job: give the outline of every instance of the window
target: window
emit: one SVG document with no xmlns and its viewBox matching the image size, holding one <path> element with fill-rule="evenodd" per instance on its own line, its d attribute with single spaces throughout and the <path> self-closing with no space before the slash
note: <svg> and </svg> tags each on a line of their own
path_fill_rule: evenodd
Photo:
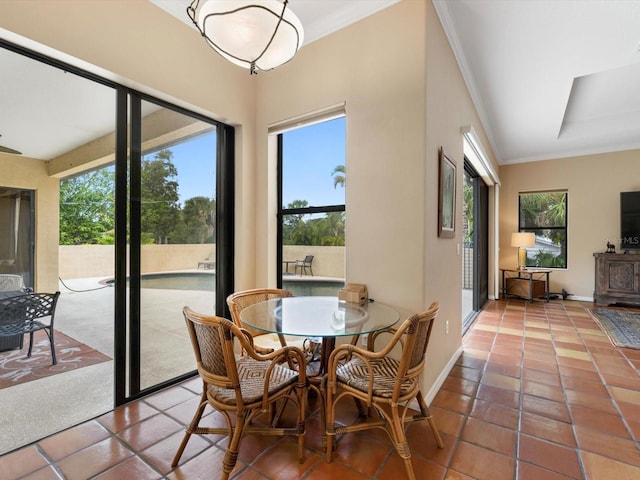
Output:
<svg viewBox="0 0 640 480">
<path fill-rule="evenodd" d="M 278 135 L 280 174 L 280 189 L 279 262 L 281 269 L 280 279 L 282 287 L 291 290 L 297 295 L 334 295 L 344 283 L 346 163 L 345 158 L 346 124 L 344 115 L 331 119 L 288 130 Z M 306 258 L 312 260 L 306 264 L 300 263 Z M 309 282 L 311 276 L 316 277 L 313 283 Z"/>
<path fill-rule="evenodd" d="M 547 191 L 545 192 L 531 192 L 519 194 L 519 232 L 530 232 L 535 234 L 535 246 L 527 249 L 527 256 L 526 265 L 530 267 L 567 268 L 567 191 Z"/>
</svg>

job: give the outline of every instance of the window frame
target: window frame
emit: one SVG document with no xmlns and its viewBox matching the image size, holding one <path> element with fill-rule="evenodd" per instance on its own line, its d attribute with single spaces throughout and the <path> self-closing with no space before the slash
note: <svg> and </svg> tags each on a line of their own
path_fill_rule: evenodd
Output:
<svg viewBox="0 0 640 480">
<path fill-rule="evenodd" d="M 283 280 L 283 220 L 286 215 L 303 215 L 323 213 L 342 212 L 346 212 L 346 196 L 345 199 L 345 204 L 318 206 L 313 206 L 294 208 L 283 208 L 283 173 L 284 159 L 283 155 L 284 149 L 284 134 L 291 129 L 283 129 L 278 132 L 276 136 L 277 152 L 277 235 L 276 268 L 277 288 L 282 288 Z M 302 124 L 297 124 L 295 128 L 303 128 L 327 121 L 342 117 L 346 117 L 346 113 L 342 114 L 316 118 Z M 346 157 L 345 159 L 345 169 L 346 167 Z"/>
<path fill-rule="evenodd" d="M 564 244 L 560 243 L 561 257 L 564 252 L 564 266 L 551 266 L 531 264 L 527 255 L 527 265 L 525 266 L 535 268 L 555 269 L 559 270 L 568 268 L 568 189 L 551 189 L 550 190 L 524 191 L 518 193 L 518 232 L 528 232 L 533 233 L 537 236 L 536 232 L 543 231 L 564 231 Z M 541 194 L 563 194 L 565 206 L 564 222 L 564 226 L 550 225 L 524 225 L 525 220 L 522 215 L 522 195 L 539 195 Z"/>
</svg>

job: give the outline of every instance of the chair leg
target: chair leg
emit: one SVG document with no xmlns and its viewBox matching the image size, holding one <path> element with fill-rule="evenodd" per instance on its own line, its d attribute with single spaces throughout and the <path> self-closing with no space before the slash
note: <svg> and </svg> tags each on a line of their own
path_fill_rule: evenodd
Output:
<svg viewBox="0 0 640 480">
<path fill-rule="evenodd" d="M 172 467 L 176 467 L 187 444 L 193 432 L 197 429 L 204 410 L 207 404 L 206 392 L 206 388 L 204 388 L 200 404 L 190 424 L 186 430 L 185 434 L 181 443 L 177 451 L 171 464 Z"/>
<path fill-rule="evenodd" d="M 50 342 L 50 346 L 52 358 L 52 365 L 56 365 L 57 364 L 57 360 L 56 356 L 54 338 L 54 332 L 52 328 L 51 329 L 45 330 L 49 338 Z"/>
<path fill-rule="evenodd" d="M 223 470 L 221 480 L 227 480 L 235 467 L 239 451 L 239 448 L 247 418 L 248 412 L 246 412 L 242 415 L 238 415 L 236 419 L 236 423 L 231 437 L 226 450 L 223 462 Z"/>
<path fill-rule="evenodd" d="M 404 429 L 404 424 L 399 412 L 398 406 L 396 405 L 391 406 L 391 414 L 390 431 L 395 449 L 404 462 L 407 475 L 408 480 L 416 480 L 415 475 L 411 461 L 411 454 L 410 450 Z"/>
<path fill-rule="evenodd" d="M 298 397 L 298 421 L 297 425 L 298 445 L 298 456 L 300 464 L 304 463 L 304 447 L 306 428 L 306 407 L 307 409 L 306 401 L 308 393 L 308 387 L 300 385 L 296 390 L 296 394 Z"/>
<path fill-rule="evenodd" d="M 420 391 L 419 391 L 416 398 L 420 407 L 421 413 L 426 419 L 429 424 L 436 441 L 438 448 L 444 448 L 444 443 L 439 432 L 429 408 L 426 404 L 422 395 Z"/>
<path fill-rule="evenodd" d="M 320 414 L 322 422 L 322 416 L 324 416 L 324 429 L 322 446 L 326 454 L 326 463 L 332 463 L 332 457 L 336 432 L 335 431 L 335 412 L 333 402 L 333 393 L 326 387 L 325 392 L 324 404 L 320 408 L 324 410 L 324 415 Z"/>
<path fill-rule="evenodd" d="M 32 353 L 33 341 L 34 332 L 32 331 L 30 331 L 29 336 L 30 334 L 29 341 L 29 346 L 27 356 L 28 358 L 31 357 Z"/>
</svg>

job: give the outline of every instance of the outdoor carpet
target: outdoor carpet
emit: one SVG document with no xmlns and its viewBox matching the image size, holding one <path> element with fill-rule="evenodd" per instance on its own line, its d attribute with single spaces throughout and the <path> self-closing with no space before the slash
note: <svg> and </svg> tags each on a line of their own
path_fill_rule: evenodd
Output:
<svg viewBox="0 0 640 480">
<path fill-rule="evenodd" d="M 640 349 L 640 313 L 633 313 L 621 310 L 609 309 L 593 309 L 591 311 L 602 328 L 615 346 L 622 347 Z"/>
<path fill-rule="evenodd" d="M 0 389 L 6 388 L 27 382 L 110 360 L 109 357 L 74 339 L 54 329 L 54 341 L 56 346 L 57 364 L 52 366 L 52 360 L 49 339 L 44 331 L 37 331 L 34 335 L 34 344 L 31 357 L 27 358 L 29 339 L 28 335 L 25 335 L 22 349 L 17 349 L 0 352 Z"/>
</svg>

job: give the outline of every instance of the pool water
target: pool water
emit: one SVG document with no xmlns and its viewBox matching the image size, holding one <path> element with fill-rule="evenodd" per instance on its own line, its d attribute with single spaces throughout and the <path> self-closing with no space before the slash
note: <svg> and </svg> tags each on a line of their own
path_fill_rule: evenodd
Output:
<svg viewBox="0 0 640 480">
<path fill-rule="evenodd" d="M 202 273 L 190 272 L 188 273 L 170 273 L 146 274 L 141 277 L 141 287 L 152 289 L 191 290 L 215 291 L 215 284 L 216 278 L 214 273 Z M 283 279 L 283 288 L 292 291 L 295 296 L 337 296 L 338 290 L 344 286 L 344 282 L 338 281 L 310 280 L 295 280 Z"/>
<path fill-rule="evenodd" d="M 215 283 L 216 279 L 215 274 L 197 273 L 161 273 L 157 274 L 145 274 L 141 276 L 141 288 L 158 289 L 187 290 L 192 290 L 215 291 Z"/>
</svg>

